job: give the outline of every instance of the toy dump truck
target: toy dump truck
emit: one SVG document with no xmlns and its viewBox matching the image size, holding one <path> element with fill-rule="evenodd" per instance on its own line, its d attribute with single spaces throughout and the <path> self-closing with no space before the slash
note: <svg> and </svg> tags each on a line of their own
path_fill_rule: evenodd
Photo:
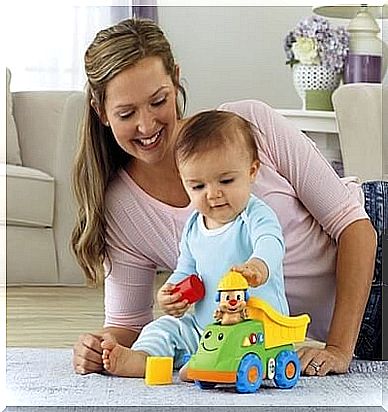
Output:
<svg viewBox="0 0 388 412">
<path fill-rule="evenodd" d="M 257 391 L 261 385 L 263 379 L 272 379 L 278 388 L 292 388 L 298 381 L 301 369 L 299 360 L 294 348 L 294 343 L 304 341 L 308 324 L 311 320 L 307 314 L 291 317 L 282 315 L 271 307 L 267 302 L 255 297 L 250 297 L 247 302 L 247 319 L 233 325 L 211 324 L 206 327 L 200 340 L 198 350 L 190 359 L 188 365 L 188 378 L 193 379 L 200 388 L 205 389 L 213 388 L 218 384 L 234 384 L 238 393 L 251 393 Z"/>
</svg>

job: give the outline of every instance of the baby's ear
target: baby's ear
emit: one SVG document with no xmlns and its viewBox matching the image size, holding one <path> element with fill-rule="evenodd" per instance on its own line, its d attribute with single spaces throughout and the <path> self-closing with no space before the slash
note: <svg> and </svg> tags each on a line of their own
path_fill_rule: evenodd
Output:
<svg viewBox="0 0 388 412">
<path fill-rule="evenodd" d="M 250 170 L 250 177 L 252 183 L 255 179 L 257 175 L 260 165 L 260 164 L 259 160 L 254 160 L 252 163 Z"/>
</svg>

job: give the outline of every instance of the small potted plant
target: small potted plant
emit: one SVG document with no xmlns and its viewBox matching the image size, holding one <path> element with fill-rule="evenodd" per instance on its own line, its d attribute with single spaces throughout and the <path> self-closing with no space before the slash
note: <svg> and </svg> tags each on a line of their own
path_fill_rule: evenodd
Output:
<svg viewBox="0 0 388 412">
<path fill-rule="evenodd" d="M 311 16 L 301 20 L 293 30 L 288 33 L 284 40 L 284 48 L 286 55 L 286 62 L 293 70 L 293 77 L 295 89 L 303 102 L 303 109 L 306 109 L 306 90 L 311 90 L 318 91 L 322 90 L 326 91 L 329 96 L 329 101 L 332 92 L 339 86 L 344 68 L 345 59 L 349 51 L 349 35 L 344 27 L 333 27 L 325 18 L 318 16 Z"/>
</svg>

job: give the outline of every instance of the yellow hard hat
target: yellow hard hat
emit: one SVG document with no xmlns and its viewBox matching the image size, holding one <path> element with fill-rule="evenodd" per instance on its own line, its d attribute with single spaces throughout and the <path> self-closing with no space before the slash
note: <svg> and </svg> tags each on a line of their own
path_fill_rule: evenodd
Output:
<svg viewBox="0 0 388 412">
<path fill-rule="evenodd" d="M 218 288 L 219 291 L 238 290 L 244 290 L 248 289 L 249 286 L 247 281 L 240 272 L 230 271 L 219 281 Z"/>
</svg>

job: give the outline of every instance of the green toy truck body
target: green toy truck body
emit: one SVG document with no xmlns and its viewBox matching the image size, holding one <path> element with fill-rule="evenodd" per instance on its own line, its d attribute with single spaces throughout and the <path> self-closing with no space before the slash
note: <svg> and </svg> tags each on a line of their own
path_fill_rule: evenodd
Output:
<svg viewBox="0 0 388 412">
<path fill-rule="evenodd" d="M 212 388 L 217 384 L 235 384 L 237 391 L 243 393 L 256 391 L 260 386 L 263 379 L 273 379 L 278 388 L 292 388 L 298 381 L 300 374 L 300 363 L 294 348 L 294 342 L 304 339 L 309 317 L 305 315 L 294 317 L 283 316 L 271 308 L 264 302 L 255 298 L 250 298 L 249 302 L 251 309 L 249 319 L 233 325 L 210 324 L 205 329 L 200 340 L 198 350 L 191 358 L 188 364 L 188 377 L 196 382 L 203 389 Z"/>
</svg>

